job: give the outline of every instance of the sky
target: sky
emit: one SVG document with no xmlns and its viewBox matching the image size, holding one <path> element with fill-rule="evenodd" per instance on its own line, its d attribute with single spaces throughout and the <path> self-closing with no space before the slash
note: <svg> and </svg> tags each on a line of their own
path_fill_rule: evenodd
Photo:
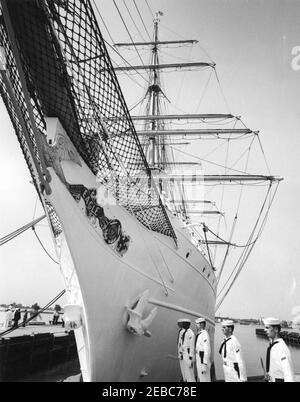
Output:
<svg viewBox="0 0 300 402">
<path fill-rule="evenodd" d="M 300 87 L 300 60 L 297 55 L 300 50 L 300 2 L 292 0 L 247 1 L 243 0 L 140 0 L 136 2 L 146 27 L 151 33 L 152 19 L 150 12 L 162 11 L 161 24 L 161 37 L 168 40 L 185 39 L 198 39 L 199 43 L 194 49 L 181 50 L 194 60 L 208 57 L 216 63 L 222 90 L 219 94 L 225 110 L 241 117 L 252 128 L 259 131 L 271 172 L 284 177 L 273 205 L 265 230 L 249 259 L 245 268 L 217 314 L 244 317 L 276 316 L 283 319 L 294 319 L 300 305 L 300 280 L 298 234 L 300 212 L 298 207 L 299 189 L 300 108 L 298 99 Z M 44 253 L 31 229 L 0 248 L 0 303 L 20 302 L 26 304 L 45 304 L 63 289 L 63 285 L 58 266 Z M 42 214 L 33 185 L 3 103 L 0 102 L 1 139 L 0 158 L 0 237 L 4 236 Z M 100 18 L 98 22 L 105 38 L 110 44 L 112 39 L 116 42 L 131 41 L 112 0 L 97 0 L 96 3 L 106 26 Z M 118 7 L 135 40 L 141 39 L 124 5 L 125 3 L 145 40 L 147 36 L 132 0 L 116 0 Z M 194 99 L 187 76 L 176 96 L 181 108 L 190 113 L 196 112 Z M 49 229 L 44 222 L 37 226 L 37 232 L 49 253 L 56 258 Z M 129 107 L 141 94 L 121 80 Z M 209 109 L 205 109 L 202 103 L 198 111 L 212 112 L 213 106 L 218 105 L 211 100 Z M 261 161 L 254 155 L 251 166 L 261 166 Z M 131 53 L 132 63 L 138 64 L 135 54 Z M 167 94 L 172 93 L 173 87 L 166 84 Z M 115 53 L 110 51 L 112 58 L 117 59 Z"/>
</svg>

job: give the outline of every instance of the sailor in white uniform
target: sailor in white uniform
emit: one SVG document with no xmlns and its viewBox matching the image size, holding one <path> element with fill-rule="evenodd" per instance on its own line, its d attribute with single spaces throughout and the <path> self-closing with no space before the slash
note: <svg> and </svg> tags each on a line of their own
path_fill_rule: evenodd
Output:
<svg viewBox="0 0 300 402">
<path fill-rule="evenodd" d="M 203 318 L 196 318 L 195 322 L 197 326 L 197 330 L 195 346 L 196 361 L 197 375 L 199 382 L 211 382 L 210 370 L 211 364 L 211 354 L 210 337 L 206 329 L 206 320 Z"/>
<path fill-rule="evenodd" d="M 182 323 L 182 328 L 178 335 L 178 354 L 183 380 L 185 382 L 195 382 L 194 367 L 194 354 L 195 346 L 194 348 L 195 337 L 194 333 L 190 328 L 191 320 L 186 318 L 178 320 Z"/>
<path fill-rule="evenodd" d="M 265 327 L 265 331 L 270 341 L 270 345 L 267 349 L 266 362 L 266 382 L 295 382 L 293 366 L 290 352 L 284 340 L 280 337 L 280 333 L 281 327 L 279 319 L 270 317 L 263 320 Z"/>
<path fill-rule="evenodd" d="M 222 328 L 225 338 L 220 348 L 219 352 L 223 359 L 223 368 L 224 372 L 225 382 L 246 382 L 247 380 L 246 370 L 244 362 L 242 355 L 241 346 L 237 338 L 233 334 L 234 328 L 234 324 L 232 320 L 227 320 L 222 322 Z"/>
<path fill-rule="evenodd" d="M 181 337 L 181 333 L 183 330 L 183 325 L 184 319 L 179 319 L 177 322 L 177 324 L 179 328 L 177 339 L 177 344 L 178 356 L 180 367 L 182 379 L 184 382 L 184 378 L 183 361 L 183 354 Z"/>
</svg>

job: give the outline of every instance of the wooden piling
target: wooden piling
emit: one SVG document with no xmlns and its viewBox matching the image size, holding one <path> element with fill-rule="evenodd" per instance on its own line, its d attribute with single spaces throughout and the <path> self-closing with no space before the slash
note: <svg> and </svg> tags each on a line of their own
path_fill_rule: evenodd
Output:
<svg viewBox="0 0 300 402">
<path fill-rule="evenodd" d="M 51 370 L 55 367 L 61 365 L 64 367 L 70 361 L 78 358 L 76 345 L 74 331 L 60 333 L 42 333 L 4 338 L 0 338 L 0 381 L 19 381 L 31 374 L 38 373 L 44 373 L 46 376 L 47 370 Z"/>
</svg>

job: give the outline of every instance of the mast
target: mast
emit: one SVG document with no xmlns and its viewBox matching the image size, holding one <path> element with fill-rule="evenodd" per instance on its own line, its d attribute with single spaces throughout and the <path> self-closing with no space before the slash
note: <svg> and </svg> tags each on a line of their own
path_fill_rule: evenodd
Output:
<svg viewBox="0 0 300 402">
<path fill-rule="evenodd" d="M 190 40 L 172 41 L 157 41 L 159 40 L 152 42 L 136 42 L 135 41 L 134 46 L 138 46 L 157 45 L 176 44 L 184 44 L 188 43 L 192 44 L 197 43 L 199 42 L 196 40 Z M 114 45 L 118 47 L 120 46 L 124 46 L 129 47 L 134 45 L 131 43 L 115 43 Z M 157 15 L 161 12 L 159 12 L 155 14 Z"/>
<path fill-rule="evenodd" d="M 201 120 L 212 119 L 226 119 L 239 118 L 229 114 L 183 114 L 181 115 L 168 115 L 150 116 L 152 115 L 145 116 L 147 115 L 141 116 L 131 116 L 131 117 L 133 121 L 144 120 L 151 120 L 155 119 L 160 120 L 192 120 L 197 119 Z"/>
<path fill-rule="evenodd" d="M 172 63 L 157 65 L 159 64 L 153 64 L 142 66 L 138 65 L 134 66 L 116 67 L 115 66 L 115 71 L 123 71 L 142 70 L 147 69 L 155 71 L 158 69 L 170 69 L 198 67 L 210 67 L 214 68 L 216 64 L 212 63 L 197 62 L 193 62 L 191 63 Z M 156 48 L 157 50 L 157 45 Z"/>
<path fill-rule="evenodd" d="M 155 130 L 154 128 L 151 134 L 153 136 L 169 135 L 167 136 L 187 136 L 185 135 L 191 136 L 195 135 L 199 136 L 204 135 L 211 135 L 215 136 L 222 135 L 240 135 L 253 134 L 251 133 L 258 134 L 250 129 L 199 129 L 165 130 Z M 137 130 L 137 134 L 140 136 L 144 136 L 149 134 L 147 130 Z"/>
<path fill-rule="evenodd" d="M 158 50 L 157 46 L 158 38 L 158 13 L 156 13 L 156 18 L 154 22 L 154 43 L 152 53 L 153 51 L 153 62 L 154 66 L 153 73 L 153 85 L 149 87 L 150 97 L 152 94 L 152 115 L 154 116 L 158 115 L 158 94 L 160 90 L 158 83 L 158 73 L 155 67 L 159 64 L 158 59 Z M 154 166 L 156 161 L 155 156 L 155 145 L 156 141 L 155 137 L 151 137 L 152 145 L 152 166 Z M 152 131 L 156 130 L 157 121 L 153 119 L 152 123 Z"/>
<path fill-rule="evenodd" d="M 175 115 L 165 115 L 161 114 L 160 105 L 160 97 L 164 96 L 161 88 L 160 71 L 166 69 L 183 69 L 215 67 L 215 63 L 197 62 L 160 64 L 159 57 L 159 49 L 161 46 L 172 45 L 195 44 L 199 41 L 191 39 L 185 40 L 159 41 L 158 26 L 160 21 L 159 16 L 164 15 L 160 11 L 156 13 L 154 21 L 154 40 L 149 42 L 114 43 L 118 47 L 125 47 L 150 46 L 152 49 L 152 64 L 120 67 L 115 67 L 115 72 L 126 71 L 144 70 L 149 72 L 149 85 L 147 91 L 147 99 L 146 114 L 143 116 L 134 116 L 133 120 L 144 122 L 144 129 L 137 132 L 143 139 L 144 150 L 151 169 L 162 171 L 169 166 L 175 164 L 169 162 L 166 150 L 166 146 L 169 142 L 166 137 L 172 135 L 178 135 L 165 130 L 165 122 L 180 119 L 218 119 L 222 118 L 226 119 L 235 118 L 231 114 Z"/>
</svg>

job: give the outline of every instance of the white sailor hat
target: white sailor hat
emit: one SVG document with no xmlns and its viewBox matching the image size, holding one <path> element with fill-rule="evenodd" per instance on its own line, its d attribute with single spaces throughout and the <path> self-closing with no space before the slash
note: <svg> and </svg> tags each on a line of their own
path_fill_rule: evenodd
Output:
<svg viewBox="0 0 300 402">
<path fill-rule="evenodd" d="M 281 323 L 281 321 L 279 319 L 271 317 L 267 317 L 269 318 L 264 318 L 263 321 L 264 325 L 280 325 Z"/>
<path fill-rule="evenodd" d="M 221 323 L 223 327 L 228 326 L 233 326 L 234 324 L 235 323 L 231 320 L 223 320 L 225 321 L 221 321 L 223 322 Z"/>
<path fill-rule="evenodd" d="M 200 317 L 196 319 L 195 322 L 197 324 L 199 324 L 203 322 L 206 322 L 205 318 Z"/>
<path fill-rule="evenodd" d="M 180 323 L 180 322 L 185 323 L 183 322 L 187 323 L 191 323 L 191 320 L 187 318 L 180 318 L 180 320 L 179 318 L 177 322 Z"/>
</svg>

